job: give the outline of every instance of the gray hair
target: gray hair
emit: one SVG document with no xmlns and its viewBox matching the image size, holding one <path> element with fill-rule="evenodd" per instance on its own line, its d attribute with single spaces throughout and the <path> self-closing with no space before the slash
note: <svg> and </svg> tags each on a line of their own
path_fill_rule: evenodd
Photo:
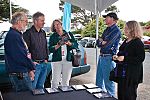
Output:
<svg viewBox="0 0 150 100">
<path fill-rule="evenodd" d="M 40 16 L 44 16 L 44 14 L 40 12 L 35 12 L 37 13 L 33 14 L 33 21 L 37 20 Z"/>
<path fill-rule="evenodd" d="M 24 19 L 26 15 L 24 12 L 16 12 L 12 15 L 11 24 L 13 25 L 17 23 L 19 21 Z"/>
</svg>

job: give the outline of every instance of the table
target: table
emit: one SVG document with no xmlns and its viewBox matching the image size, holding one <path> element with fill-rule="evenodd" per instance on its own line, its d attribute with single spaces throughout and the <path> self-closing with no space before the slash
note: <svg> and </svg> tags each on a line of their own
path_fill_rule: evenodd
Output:
<svg viewBox="0 0 150 100">
<path fill-rule="evenodd" d="M 49 94 L 46 92 L 45 94 L 41 95 L 34 95 L 29 91 L 24 92 L 20 92 L 16 93 L 17 92 L 12 92 L 2 93 L 3 99 L 6 100 L 97 100 L 99 99 L 93 96 L 93 95 L 89 93 L 85 90 L 81 90 L 77 91 L 73 90 L 75 91 L 65 92 L 61 92 L 57 93 Z M 110 98 L 104 98 L 99 100 L 118 100 L 112 97 Z"/>
</svg>

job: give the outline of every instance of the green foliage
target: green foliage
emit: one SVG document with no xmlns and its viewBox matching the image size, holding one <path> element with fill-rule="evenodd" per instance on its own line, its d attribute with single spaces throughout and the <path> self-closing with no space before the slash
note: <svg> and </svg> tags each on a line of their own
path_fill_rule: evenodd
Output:
<svg viewBox="0 0 150 100">
<path fill-rule="evenodd" d="M 124 31 L 125 24 L 126 22 L 122 20 L 118 20 L 117 24 L 121 31 L 122 35 L 122 40 L 126 39 L 125 38 Z"/>
<path fill-rule="evenodd" d="M 147 24 L 144 22 L 139 22 L 141 26 L 145 26 Z"/>
<path fill-rule="evenodd" d="M 92 22 L 85 26 L 85 27 L 81 32 L 82 36 L 95 37 L 96 37 L 96 20 L 93 20 Z M 101 36 L 103 32 L 106 28 L 107 26 L 105 24 L 104 19 L 100 17 L 99 20 L 99 24 L 98 31 L 99 29 L 98 33 L 100 37 Z M 124 30 L 125 22 L 121 20 L 119 20 L 117 24 L 118 26 L 121 30 L 122 34 L 123 34 L 124 34 Z M 123 35 L 121 36 L 124 37 Z"/>
<path fill-rule="evenodd" d="M 81 31 L 83 30 L 79 29 L 78 30 L 72 31 L 70 31 L 74 34 L 81 34 Z"/>
<path fill-rule="evenodd" d="M 118 13 L 119 12 L 118 8 L 114 5 L 110 6 L 105 10 L 105 13 L 111 12 L 115 12 Z"/>
<path fill-rule="evenodd" d="M 143 32 L 144 36 L 150 36 L 150 32 L 144 32 L 144 34 Z"/>
<path fill-rule="evenodd" d="M 150 21 L 149 21 L 147 22 L 146 22 L 145 26 L 150 26 Z"/>
<path fill-rule="evenodd" d="M 72 5 L 71 10 L 71 14 L 72 12 L 73 18 L 71 20 L 72 23 L 77 23 L 75 24 L 79 23 L 83 26 L 86 26 L 91 20 L 95 18 L 95 16 L 92 12 L 86 11 L 86 10 L 76 6 Z M 62 0 L 59 4 L 59 8 L 63 13 L 64 8 L 63 7 L 64 3 Z"/>
<path fill-rule="evenodd" d="M 10 7 L 9 0 L 0 0 L 0 19 L 5 18 L 5 19 L 9 19 L 10 17 Z M 12 13 L 13 13 L 17 11 L 22 11 L 28 13 L 29 11 L 23 8 L 18 6 L 19 5 L 14 5 L 13 1 L 12 3 Z"/>
</svg>

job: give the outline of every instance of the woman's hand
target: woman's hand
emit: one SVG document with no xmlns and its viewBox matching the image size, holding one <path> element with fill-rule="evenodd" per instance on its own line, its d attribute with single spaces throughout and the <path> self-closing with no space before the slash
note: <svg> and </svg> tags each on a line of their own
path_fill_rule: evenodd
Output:
<svg viewBox="0 0 150 100">
<path fill-rule="evenodd" d="M 55 44 L 55 50 L 56 50 L 62 45 L 57 44 L 56 46 Z"/>
<path fill-rule="evenodd" d="M 112 59 L 113 57 L 113 60 L 124 61 L 124 56 L 121 56 L 113 55 Z"/>
<path fill-rule="evenodd" d="M 65 42 L 66 45 L 71 46 L 73 44 L 69 41 Z"/>
<path fill-rule="evenodd" d="M 118 56 L 117 55 L 113 55 L 112 59 L 113 57 L 113 60 L 117 60 Z"/>
<path fill-rule="evenodd" d="M 117 60 L 120 61 L 124 61 L 124 56 L 118 56 Z"/>
</svg>

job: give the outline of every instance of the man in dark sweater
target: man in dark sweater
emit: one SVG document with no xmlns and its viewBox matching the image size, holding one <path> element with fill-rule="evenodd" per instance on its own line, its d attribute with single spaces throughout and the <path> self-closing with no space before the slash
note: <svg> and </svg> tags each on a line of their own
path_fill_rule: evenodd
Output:
<svg viewBox="0 0 150 100">
<path fill-rule="evenodd" d="M 31 60 L 32 59 L 28 58 L 28 50 L 24 41 L 22 37 L 22 30 L 23 32 L 26 26 L 28 21 L 26 16 L 25 13 L 21 12 L 16 12 L 12 17 L 12 18 L 11 22 L 12 26 L 8 32 L 5 39 L 4 43 L 5 53 L 5 60 L 6 68 L 8 72 L 12 83 L 16 91 L 28 90 L 32 90 L 32 80 L 34 80 L 34 69 L 35 71 L 34 65 Z"/>
</svg>

